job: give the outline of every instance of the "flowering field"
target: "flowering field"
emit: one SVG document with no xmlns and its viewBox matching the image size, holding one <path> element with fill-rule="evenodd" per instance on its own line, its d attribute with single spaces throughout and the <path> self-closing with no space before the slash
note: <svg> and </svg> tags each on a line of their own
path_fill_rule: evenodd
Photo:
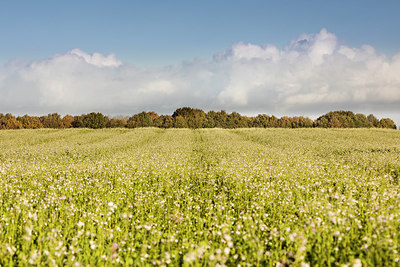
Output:
<svg viewBox="0 0 400 267">
<path fill-rule="evenodd" d="M 90 130 L 86 129 L 0 131 L 0 264 L 5 266 L 34 264 L 45 265 L 91 266 L 119 264 L 136 265 L 241 265 L 294 266 L 363 265 L 387 266 L 400 265 L 400 131 L 372 129 L 279 129 L 203 130 L 142 128 L 133 130 L 123 129 Z"/>
</svg>

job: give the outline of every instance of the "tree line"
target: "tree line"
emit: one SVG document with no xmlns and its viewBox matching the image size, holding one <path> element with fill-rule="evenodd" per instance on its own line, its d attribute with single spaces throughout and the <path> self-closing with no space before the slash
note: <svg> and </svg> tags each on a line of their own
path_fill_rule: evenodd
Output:
<svg viewBox="0 0 400 267">
<path fill-rule="evenodd" d="M 4 115 L 0 113 L 0 129 L 23 129 L 56 128 L 60 129 L 71 128 L 91 128 L 95 129 L 106 128 L 129 128 L 148 127 L 171 128 L 226 128 L 230 129 L 235 128 L 310 128 L 314 127 L 323 128 L 384 128 L 397 129 L 394 121 L 389 118 L 378 119 L 372 114 L 367 116 L 359 113 L 355 114 L 350 111 L 333 111 L 323 115 L 314 120 L 307 117 L 299 116 L 292 117 L 284 116 L 280 118 L 264 114 L 260 114 L 256 116 L 244 116 L 236 112 L 228 113 L 223 110 L 218 112 L 214 111 L 205 112 L 200 109 L 196 109 L 188 107 L 177 108 L 172 115 L 159 115 L 154 112 L 142 112 L 129 117 L 111 118 L 99 113 L 94 112 L 77 116 L 65 115 L 63 118 L 59 113 L 54 113 L 39 117 L 26 115 L 16 117 L 9 113 Z"/>
</svg>

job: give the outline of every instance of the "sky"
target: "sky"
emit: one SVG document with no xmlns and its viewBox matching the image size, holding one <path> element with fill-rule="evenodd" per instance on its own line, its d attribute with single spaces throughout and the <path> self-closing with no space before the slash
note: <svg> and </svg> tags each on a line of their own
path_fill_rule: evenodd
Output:
<svg viewBox="0 0 400 267">
<path fill-rule="evenodd" d="M 398 16 L 400 1 L 372 1 L 366 0 L 340 1 L 289 0 L 271 1 L 239 1 L 233 0 L 201 1 L 23 1 L 0 1 L 0 113 L 40 115 L 55 112 L 75 115 L 94 111 L 109 115 L 130 115 L 143 111 L 155 111 L 161 114 L 171 114 L 178 107 L 189 106 L 206 110 L 220 110 L 235 111 L 246 115 L 267 114 L 281 116 L 305 115 L 313 118 L 333 110 L 349 110 L 393 119 L 400 126 L 400 20 Z"/>
</svg>

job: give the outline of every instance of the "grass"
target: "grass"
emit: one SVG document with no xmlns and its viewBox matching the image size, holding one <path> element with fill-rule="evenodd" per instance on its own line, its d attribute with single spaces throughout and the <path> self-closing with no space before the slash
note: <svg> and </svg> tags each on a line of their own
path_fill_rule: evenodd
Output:
<svg viewBox="0 0 400 267">
<path fill-rule="evenodd" d="M 115 129 L 93 130 L 84 129 L 0 131 L 0 264 L 5 266 L 22 265 L 132 265 L 253 265 L 336 266 L 358 264 L 384 266 L 399 266 L 400 193 L 399 189 L 400 157 L 400 131 L 372 129 L 253 129 L 227 130 L 215 129 L 203 130 L 173 129 L 168 130 L 150 129 Z"/>
</svg>

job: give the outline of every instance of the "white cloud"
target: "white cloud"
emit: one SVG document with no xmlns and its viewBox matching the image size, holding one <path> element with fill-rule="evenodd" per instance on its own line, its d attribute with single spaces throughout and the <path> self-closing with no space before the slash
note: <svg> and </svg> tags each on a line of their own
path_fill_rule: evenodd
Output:
<svg viewBox="0 0 400 267">
<path fill-rule="evenodd" d="M 92 65 L 99 67 L 117 67 L 123 64 L 120 60 L 117 60 L 114 54 L 110 54 L 106 56 L 102 56 L 104 55 L 98 53 L 94 53 L 91 55 L 84 52 L 79 49 L 73 49 L 67 54 L 72 55 L 84 59 L 84 61 Z"/>
<path fill-rule="evenodd" d="M 264 47 L 252 44 L 237 43 L 233 45 L 231 49 L 224 52 L 216 55 L 217 59 L 221 60 L 229 58 L 235 60 L 239 60 L 243 59 L 247 60 L 256 59 L 276 61 L 280 59 L 280 52 L 277 47 L 272 45 L 268 45 Z"/>
<path fill-rule="evenodd" d="M 108 114 L 131 114 L 145 110 L 152 110 L 162 113 L 171 113 L 176 107 L 187 106 L 218 110 L 223 109 L 250 114 L 260 113 L 296 115 L 322 114 L 331 110 L 344 109 L 367 113 L 385 114 L 400 117 L 400 53 L 389 58 L 367 45 L 357 48 L 341 45 L 336 35 L 322 29 L 318 34 L 304 34 L 290 42 L 288 46 L 282 49 L 270 44 L 262 45 L 241 43 L 233 44 L 231 48 L 215 54 L 212 60 L 195 60 L 185 62 L 179 65 L 155 68 L 146 68 L 125 64 L 113 54 L 107 55 L 96 53 L 90 54 L 78 49 L 45 59 L 32 62 L 14 61 L 0 67 L 0 112 L 39 114 L 54 112 L 77 114 L 94 111 L 98 111 Z"/>
</svg>

